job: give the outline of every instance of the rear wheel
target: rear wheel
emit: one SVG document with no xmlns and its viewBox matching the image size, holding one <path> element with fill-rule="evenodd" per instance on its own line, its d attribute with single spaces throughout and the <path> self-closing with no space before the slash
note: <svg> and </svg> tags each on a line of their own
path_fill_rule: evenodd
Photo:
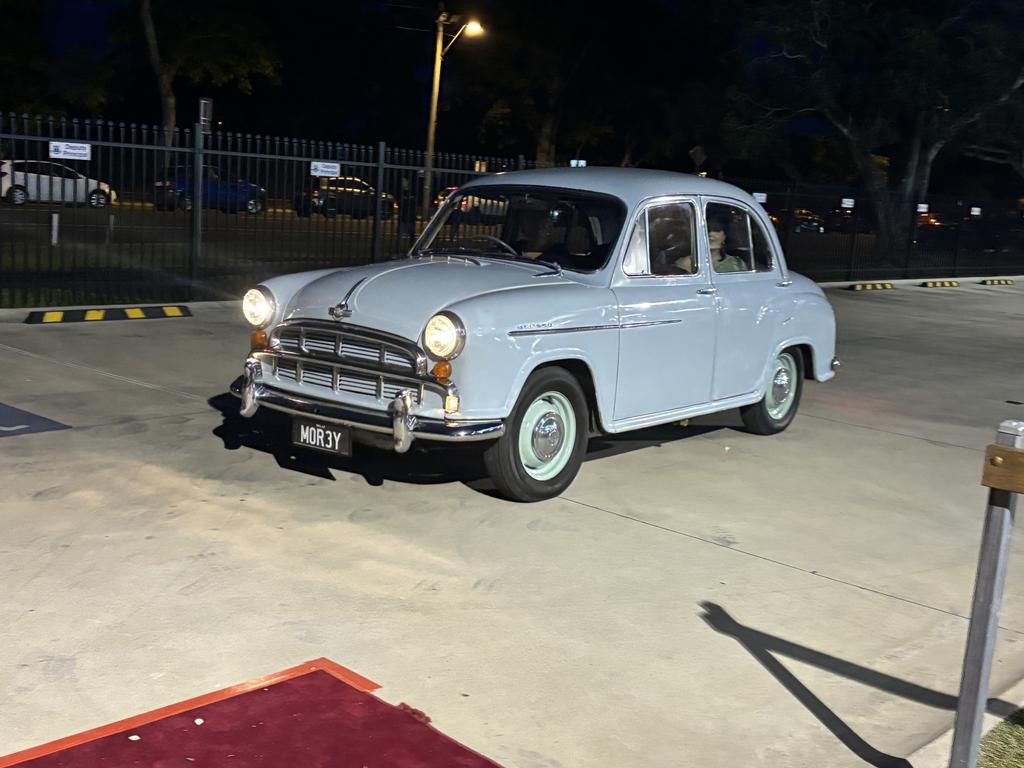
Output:
<svg viewBox="0 0 1024 768">
<path fill-rule="evenodd" d="M 257 197 L 252 197 L 247 200 L 245 208 L 248 214 L 259 214 L 263 209 L 263 201 Z"/>
<path fill-rule="evenodd" d="M 28 195 L 27 191 L 24 187 L 16 185 L 9 188 L 9 189 L 6 195 L 7 202 L 13 205 L 24 205 L 28 200 Z"/>
<path fill-rule="evenodd" d="M 511 500 L 526 502 L 538 501 L 556 496 L 565 490 L 576 477 L 585 455 L 588 438 L 588 410 L 585 396 L 576 378 L 561 367 L 543 368 L 529 378 L 507 421 L 505 434 L 486 450 L 484 462 L 490 476 L 503 496 Z"/>
<path fill-rule="evenodd" d="M 89 193 L 87 200 L 89 207 L 94 208 L 103 208 L 107 206 L 109 199 L 107 193 L 100 189 L 96 189 Z"/>
<path fill-rule="evenodd" d="M 771 366 L 768 386 L 764 397 L 760 402 L 741 408 L 741 417 L 748 431 L 757 434 L 768 435 L 780 432 L 787 428 L 795 417 L 802 392 L 803 376 L 803 368 L 802 355 L 796 350 L 790 349 L 782 352 L 776 357 Z"/>
</svg>

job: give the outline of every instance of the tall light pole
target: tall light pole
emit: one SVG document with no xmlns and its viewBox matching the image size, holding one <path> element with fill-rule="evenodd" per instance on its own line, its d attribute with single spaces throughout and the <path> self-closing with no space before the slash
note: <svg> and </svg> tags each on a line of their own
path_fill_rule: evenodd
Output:
<svg viewBox="0 0 1024 768">
<path fill-rule="evenodd" d="M 430 108 L 427 137 L 424 182 L 423 205 L 423 218 L 429 218 L 431 203 L 433 161 L 436 130 L 438 100 L 443 57 L 464 31 L 467 36 L 478 36 L 485 31 L 478 21 L 472 20 L 462 25 L 446 46 L 444 42 L 444 32 L 446 25 L 457 22 L 459 17 L 450 15 L 441 9 L 436 20 L 436 39 Z"/>
</svg>

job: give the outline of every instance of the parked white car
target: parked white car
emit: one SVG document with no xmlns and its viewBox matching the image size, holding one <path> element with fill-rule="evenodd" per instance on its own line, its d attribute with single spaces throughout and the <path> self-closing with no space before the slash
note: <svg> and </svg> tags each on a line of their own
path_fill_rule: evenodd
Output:
<svg viewBox="0 0 1024 768">
<path fill-rule="evenodd" d="M 405 260 L 275 277 L 246 293 L 242 310 L 254 329 L 243 375 L 232 387 L 247 418 L 263 406 L 292 415 L 294 445 L 348 456 L 354 440 L 374 438 L 403 453 L 414 442 L 478 442 L 488 471 L 500 491 L 511 500 L 534 501 L 560 494 L 573 480 L 585 455 L 590 431 L 618 433 L 737 407 L 749 431 L 769 435 L 786 429 L 796 414 L 805 380 L 829 381 L 837 368 L 834 312 L 820 287 L 789 270 L 767 213 L 748 193 L 722 182 L 680 174 L 632 169 L 586 168 L 512 172 L 477 179 L 448 196 Z M 477 222 L 461 216 L 464 199 L 490 215 Z"/>
<path fill-rule="evenodd" d="M 108 183 L 89 178 L 70 167 L 47 161 L 8 160 L 0 163 L 0 198 L 13 205 L 23 205 L 28 202 L 52 202 L 76 204 L 86 204 L 94 208 L 103 208 L 117 200 L 117 194 Z"/>
</svg>

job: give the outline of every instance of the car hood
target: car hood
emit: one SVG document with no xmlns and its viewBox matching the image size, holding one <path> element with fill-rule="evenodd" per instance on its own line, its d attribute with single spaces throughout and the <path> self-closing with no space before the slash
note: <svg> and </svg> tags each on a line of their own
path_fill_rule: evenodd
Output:
<svg viewBox="0 0 1024 768">
<path fill-rule="evenodd" d="M 553 273 L 543 266 L 481 259 L 476 263 L 458 259 L 433 258 L 398 261 L 341 270 L 318 277 L 305 285 L 294 294 L 284 313 L 285 320 L 301 318 L 332 320 L 329 310 L 344 300 L 351 314 L 341 322 L 369 327 L 392 333 L 411 340 L 418 340 L 427 321 L 432 315 L 465 299 L 493 292 L 549 286 L 553 283 L 575 282 Z"/>
</svg>

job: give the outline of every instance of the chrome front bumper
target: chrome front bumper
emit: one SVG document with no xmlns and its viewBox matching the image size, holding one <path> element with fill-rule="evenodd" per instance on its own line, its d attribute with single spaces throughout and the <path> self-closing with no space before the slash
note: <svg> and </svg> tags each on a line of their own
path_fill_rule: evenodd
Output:
<svg viewBox="0 0 1024 768">
<path fill-rule="evenodd" d="M 409 391 L 403 391 L 391 401 L 387 411 L 371 410 L 320 399 L 300 396 L 266 384 L 262 381 L 262 370 L 259 364 L 250 361 L 245 364 L 244 374 L 232 383 L 230 391 L 241 399 L 240 415 L 250 418 L 260 406 L 295 415 L 303 415 L 367 431 L 392 434 L 394 450 L 399 453 L 407 452 L 414 439 L 466 442 L 494 439 L 503 436 L 505 428 L 503 420 L 469 421 L 453 421 L 421 418 L 413 414 L 413 394 Z"/>
</svg>

